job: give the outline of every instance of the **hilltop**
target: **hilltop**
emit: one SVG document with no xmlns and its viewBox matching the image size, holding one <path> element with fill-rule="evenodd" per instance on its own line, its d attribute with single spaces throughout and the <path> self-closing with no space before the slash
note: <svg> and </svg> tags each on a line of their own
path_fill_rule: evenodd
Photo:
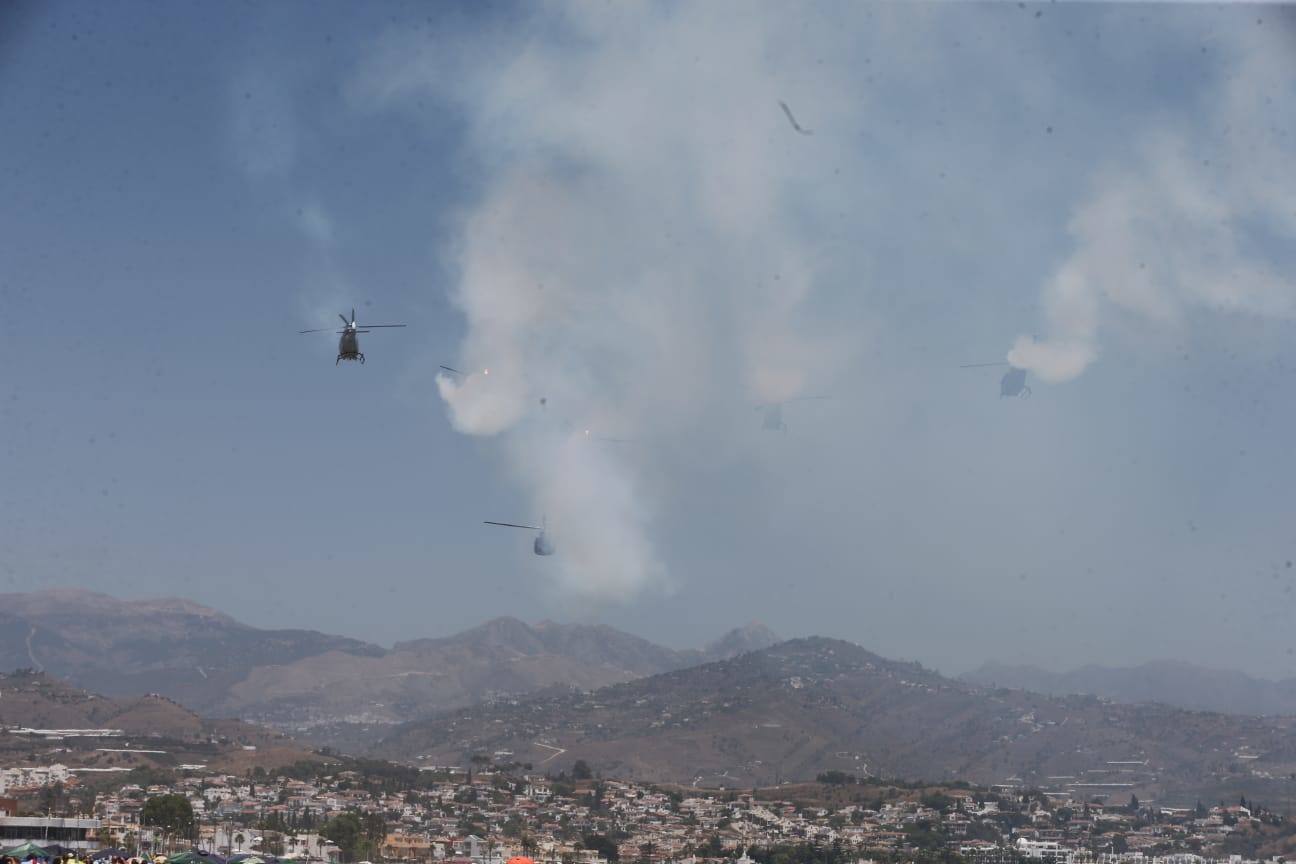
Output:
<svg viewBox="0 0 1296 864">
<path fill-rule="evenodd" d="M 240 773 L 251 767 L 270 768 L 316 758 L 285 735 L 236 720 L 206 720 L 172 700 L 156 694 L 114 699 L 91 693 L 37 671 L 22 671 L 0 676 L 0 761 L 7 765 L 46 765 L 54 763 L 109 772 L 135 768 L 171 769 L 181 765 L 203 765 L 213 770 Z M 114 734 L 86 735 L 84 730 L 116 730 Z"/>
<path fill-rule="evenodd" d="M 402 642 L 380 656 L 355 656 L 336 651 L 284 665 L 257 668 L 230 690 L 226 705 L 241 716 L 261 720 L 321 742 L 348 748 L 367 746 L 391 725 L 488 700 L 521 695 L 557 686 L 593 689 L 731 656 L 749 646 L 765 647 L 778 639 L 763 637 L 759 631 L 736 630 L 701 651 L 675 651 L 604 625 L 527 624 L 514 618 L 498 618 L 450 637 Z"/>
<path fill-rule="evenodd" d="M 1158 705 L 1119 706 L 1091 697 L 1058 697 L 983 688 L 939 675 L 916 664 L 889 661 L 845 641 L 815 638 L 794 640 L 739 657 L 586 692 L 567 690 L 521 699 L 502 700 L 404 726 L 374 748 L 375 755 L 427 764 L 462 764 L 474 754 L 507 751 L 552 771 L 565 770 L 581 758 L 603 774 L 651 781 L 741 787 L 810 779 L 827 770 L 869 777 L 1064 787 L 1078 783 L 1120 784 L 1122 791 L 1194 793 L 1223 783 L 1265 785 L 1265 774 L 1285 778 L 1296 766 L 1296 740 L 1290 735 L 1292 722 L 1194 712 Z"/>
<path fill-rule="evenodd" d="M 110 695 L 126 696 L 154 692 L 169 696 L 206 715 L 221 712 L 228 689 L 260 666 L 283 664 L 328 652 L 359 656 L 379 656 L 383 649 L 352 639 L 297 629 L 264 630 L 245 625 L 215 610 L 178 598 L 123 600 L 94 592 L 70 589 L 58 589 L 29 593 L 0 595 L 0 669 L 31 668 L 46 671 L 80 686 Z"/>
<path fill-rule="evenodd" d="M 731 631 L 702 650 L 677 651 L 607 626 L 545 622 L 532 625 L 513 618 L 497 618 L 449 637 L 408 640 L 388 649 L 354 639 L 307 630 L 254 628 L 215 610 L 178 598 L 129 601 L 81 590 L 52 590 L 26 594 L 0 594 L 0 669 L 34 668 L 114 697 L 159 692 L 206 716 L 232 716 L 274 727 L 315 742 L 348 748 L 362 746 L 393 725 L 494 698 L 520 695 L 560 685 L 590 689 L 724 658 L 773 644 L 778 637 L 758 623 Z"/>
<path fill-rule="evenodd" d="M 1180 661 L 1160 660 L 1129 667 L 1089 665 L 1065 672 L 1057 673 L 1033 666 L 988 663 L 960 677 L 974 684 L 1005 687 L 1057 695 L 1089 694 L 1124 703 L 1157 702 L 1190 709 L 1249 715 L 1296 715 L 1296 679 L 1270 680 L 1253 677 L 1239 671 L 1212 669 Z"/>
</svg>

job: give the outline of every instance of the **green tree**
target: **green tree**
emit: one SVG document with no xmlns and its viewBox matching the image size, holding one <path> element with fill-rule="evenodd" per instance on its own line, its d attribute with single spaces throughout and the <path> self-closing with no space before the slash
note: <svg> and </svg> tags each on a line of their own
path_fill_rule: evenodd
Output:
<svg viewBox="0 0 1296 864">
<path fill-rule="evenodd" d="M 947 812 L 953 808 L 956 802 L 953 798 L 939 791 L 923 794 L 920 799 L 922 804 L 927 807 L 943 813 Z"/>
<path fill-rule="evenodd" d="M 53 814 L 60 811 L 59 803 L 62 798 L 64 790 L 61 781 L 54 784 L 45 786 L 41 789 L 39 809 L 48 814 Z"/>
<path fill-rule="evenodd" d="M 947 838 L 939 825 L 924 820 L 906 826 L 905 830 L 908 840 L 915 848 L 925 851 L 933 851 L 945 848 Z"/>
<path fill-rule="evenodd" d="M 329 840 L 338 846 L 347 861 L 355 860 L 355 856 L 361 845 L 363 838 L 363 828 L 359 816 L 354 813 L 344 813 L 329 820 L 324 827 L 322 833 Z"/>
<path fill-rule="evenodd" d="M 724 847 L 718 835 L 712 834 L 697 849 L 697 854 L 703 857 L 709 857 L 714 858 L 723 857 L 725 853 Z"/>
<path fill-rule="evenodd" d="M 260 820 L 257 824 L 257 828 L 262 831 L 274 831 L 285 832 L 289 829 L 282 815 L 278 813 L 273 813 L 268 816 Z"/>
<path fill-rule="evenodd" d="M 194 816 L 191 804 L 184 795 L 176 794 L 152 796 L 146 801 L 141 814 L 141 824 L 148 826 L 160 828 L 169 833 L 176 834 L 187 834 L 192 830 L 194 823 Z"/>
<path fill-rule="evenodd" d="M 273 856 L 279 856 L 283 855 L 285 850 L 284 835 L 278 831 L 264 831 L 260 851 Z"/>
<path fill-rule="evenodd" d="M 603 858 L 609 861 L 618 861 L 619 851 L 616 843 L 606 836 L 598 834 L 587 834 L 582 837 L 581 845 L 586 849 L 598 852 Z"/>
<path fill-rule="evenodd" d="M 378 858 L 380 850 L 386 838 L 386 821 L 381 813 L 365 814 L 361 819 L 362 833 L 362 850 L 366 858 Z"/>
<path fill-rule="evenodd" d="M 487 836 L 488 832 L 480 823 L 467 816 L 462 816 L 457 823 L 457 830 L 459 834 L 464 836 L 471 835 L 475 835 L 481 837 Z"/>
<path fill-rule="evenodd" d="M 854 776 L 838 770 L 830 770 L 818 774 L 816 778 L 817 782 L 828 785 L 844 785 L 853 784 L 857 781 Z"/>
</svg>

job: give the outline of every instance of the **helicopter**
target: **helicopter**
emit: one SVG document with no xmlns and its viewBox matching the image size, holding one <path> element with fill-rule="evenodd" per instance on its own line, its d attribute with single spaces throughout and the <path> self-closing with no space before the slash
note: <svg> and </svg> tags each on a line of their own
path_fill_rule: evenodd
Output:
<svg viewBox="0 0 1296 864">
<path fill-rule="evenodd" d="M 763 413 L 761 428 L 766 431 L 778 431 L 787 432 L 788 427 L 783 418 L 783 406 L 792 402 L 826 400 L 831 397 L 825 396 L 802 396 L 756 406 L 754 409 Z"/>
<path fill-rule="evenodd" d="M 533 543 L 534 554 L 538 556 L 552 556 L 555 552 L 555 547 L 546 535 L 547 529 L 547 520 L 542 518 L 542 526 L 538 527 L 511 523 L 507 523 L 485 520 L 484 524 L 502 527 L 510 527 L 538 531 Z"/>
<path fill-rule="evenodd" d="M 467 376 L 464 372 L 440 363 L 439 369 L 450 374 L 458 377 L 462 379 Z M 489 376 L 490 372 L 489 368 L 484 368 L 481 373 L 486 376 Z M 542 399 L 540 404 L 544 405 L 544 400 Z"/>
<path fill-rule="evenodd" d="M 1032 390 L 1026 383 L 1027 370 L 1013 365 L 1005 360 L 1000 362 L 988 363 L 962 364 L 959 368 L 978 368 L 998 366 L 1010 366 L 1000 380 L 1000 397 L 1010 397 L 1027 398 L 1031 396 Z"/>
<path fill-rule="evenodd" d="M 344 325 L 344 330 L 333 331 L 340 335 L 335 366 L 342 360 L 358 361 L 363 365 L 365 361 L 365 356 L 359 349 L 357 333 L 368 333 L 371 329 L 390 328 L 402 328 L 408 325 L 403 324 L 357 325 L 354 307 L 349 321 L 344 315 L 338 314 Z M 325 332 L 333 328 L 319 328 L 299 331 L 299 334 Z"/>
</svg>

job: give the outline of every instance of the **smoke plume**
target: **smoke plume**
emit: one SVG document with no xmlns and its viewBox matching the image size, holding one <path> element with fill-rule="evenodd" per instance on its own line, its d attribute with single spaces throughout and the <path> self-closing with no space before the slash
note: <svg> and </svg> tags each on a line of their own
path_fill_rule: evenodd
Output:
<svg viewBox="0 0 1296 864">
<path fill-rule="evenodd" d="M 714 3 L 674 8 L 580 4 L 559 6 L 545 33 L 505 44 L 474 45 L 472 73 L 449 74 L 457 60 L 430 56 L 410 37 L 393 37 L 357 86 L 358 98 L 390 102 L 432 92 L 460 107 L 470 126 L 470 141 L 491 174 L 453 249 L 460 276 L 451 294 L 468 324 L 457 366 L 465 375 L 442 375 L 437 383 L 455 428 L 468 435 L 497 436 L 529 500 L 530 518 L 548 517 L 562 585 L 593 597 L 623 597 L 669 581 L 652 539 L 655 505 L 651 479 L 657 455 L 673 447 L 713 448 L 723 435 L 692 433 L 720 400 L 743 422 L 752 422 L 751 404 L 793 397 L 844 354 L 843 343 L 819 326 L 811 337 L 806 308 L 817 287 L 817 252 L 804 227 L 784 213 L 795 205 L 797 179 L 816 152 L 788 126 L 776 100 L 782 95 L 809 119 L 841 101 L 828 80 L 813 89 L 772 60 L 775 30 L 765 18 Z M 597 440 L 608 435 L 632 438 L 624 447 Z"/>
<path fill-rule="evenodd" d="M 1290 50 L 1294 27 L 1278 27 L 1215 43 L 1232 75 L 1204 94 L 1203 122 L 1194 126 L 1159 123 L 1137 134 L 1128 158 L 1097 171 L 1089 196 L 1072 215 L 1069 227 L 1076 247 L 1045 285 L 1042 301 L 1048 338 L 1042 341 L 1020 336 L 1007 359 L 1047 381 L 1066 381 L 1078 376 L 1100 355 L 1100 327 L 1104 317 L 1129 319 L 1135 328 L 1182 328 L 1193 310 L 1291 319 L 1296 310 L 1296 278 L 1280 264 L 1280 251 L 1296 244 L 1296 191 L 1287 179 L 1296 150 L 1284 122 L 1273 111 L 1296 91 L 1296 56 Z"/>
</svg>

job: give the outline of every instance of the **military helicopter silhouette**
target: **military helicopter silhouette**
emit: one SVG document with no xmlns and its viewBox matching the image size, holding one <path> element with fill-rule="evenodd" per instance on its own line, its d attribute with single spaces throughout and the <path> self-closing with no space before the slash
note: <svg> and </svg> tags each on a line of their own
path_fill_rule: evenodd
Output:
<svg viewBox="0 0 1296 864">
<path fill-rule="evenodd" d="M 1001 378 L 1000 387 L 1000 397 L 1013 397 L 1026 398 L 1031 396 L 1031 389 L 1026 383 L 1027 370 L 1017 367 L 1006 361 L 988 363 L 963 364 L 958 368 L 979 368 L 1001 366 L 1010 366 Z"/>
<path fill-rule="evenodd" d="M 761 429 L 765 431 L 778 431 L 787 432 L 788 427 L 783 418 L 783 406 L 793 402 L 828 400 L 830 396 L 803 396 L 755 406 L 755 410 L 763 413 Z"/>
<path fill-rule="evenodd" d="M 406 324 L 357 325 L 355 310 L 353 307 L 350 320 L 343 315 L 339 314 L 345 329 L 333 332 L 340 334 L 337 357 L 335 361 L 335 366 L 342 360 L 365 362 L 365 356 L 359 349 L 357 333 L 369 333 L 371 329 L 392 328 L 405 328 Z M 333 328 L 319 328 L 299 331 L 299 334 L 326 332 Z"/>
<path fill-rule="evenodd" d="M 549 556 L 555 554 L 555 547 L 547 537 L 547 518 L 542 518 L 542 526 L 538 527 L 511 523 L 507 523 L 485 520 L 484 524 L 502 527 L 510 527 L 528 530 L 537 531 L 538 533 L 533 542 L 533 553 L 538 556 Z"/>
<path fill-rule="evenodd" d="M 439 369 L 458 377 L 462 380 L 462 379 L 467 377 L 466 373 L 447 365 L 443 364 L 439 365 Z M 484 368 L 481 373 L 486 376 L 489 376 L 490 372 L 489 368 Z M 543 405 L 545 400 L 541 398 L 541 404 Z"/>
</svg>

